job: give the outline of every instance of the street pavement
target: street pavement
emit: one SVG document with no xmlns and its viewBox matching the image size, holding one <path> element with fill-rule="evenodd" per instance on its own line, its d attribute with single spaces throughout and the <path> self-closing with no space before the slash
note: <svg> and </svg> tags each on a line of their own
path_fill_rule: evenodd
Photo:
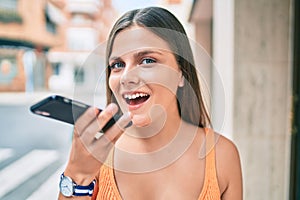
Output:
<svg viewBox="0 0 300 200">
<path fill-rule="evenodd" d="M 45 118 L 32 114 L 29 110 L 30 105 L 50 94 L 46 93 L 29 94 L 21 93 L 0 93 L 0 179 L 1 183 L 0 192 L 0 200 L 39 200 L 43 199 L 48 200 L 57 199 L 58 191 L 58 184 L 60 176 L 64 169 L 67 159 L 71 143 L 72 131 L 72 126 L 55 120 Z"/>
</svg>

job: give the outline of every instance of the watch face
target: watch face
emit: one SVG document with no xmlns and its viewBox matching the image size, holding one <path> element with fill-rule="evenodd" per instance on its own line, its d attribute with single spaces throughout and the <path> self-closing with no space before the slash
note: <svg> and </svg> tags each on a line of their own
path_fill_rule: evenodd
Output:
<svg viewBox="0 0 300 200">
<path fill-rule="evenodd" d="M 74 190 L 73 186 L 73 182 L 72 182 L 71 178 L 65 176 L 63 177 L 62 178 L 60 182 L 60 191 L 64 196 L 69 197 L 73 195 Z"/>
</svg>

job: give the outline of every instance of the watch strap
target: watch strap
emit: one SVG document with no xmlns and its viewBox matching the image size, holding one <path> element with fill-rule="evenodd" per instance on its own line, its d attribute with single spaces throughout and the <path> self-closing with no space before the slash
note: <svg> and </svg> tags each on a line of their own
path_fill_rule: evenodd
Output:
<svg viewBox="0 0 300 200">
<path fill-rule="evenodd" d="M 93 180 L 88 186 L 85 186 L 77 185 L 75 182 L 74 191 L 73 195 L 76 196 L 92 196 L 93 194 L 94 188 L 96 181 L 97 180 Z"/>
<path fill-rule="evenodd" d="M 91 196 L 93 195 L 94 187 L 96 183 L 96 182 L 95 178 L 90 184 L 86 186 L 82 186 L 77 184 L 71 179 L 73 183 L 74 193 L 73 191 L 73 196 Z M 65 177 L 64 173 L 62 173 L 61 178 L 61 180 L 64 176 Z"/>
</svg>

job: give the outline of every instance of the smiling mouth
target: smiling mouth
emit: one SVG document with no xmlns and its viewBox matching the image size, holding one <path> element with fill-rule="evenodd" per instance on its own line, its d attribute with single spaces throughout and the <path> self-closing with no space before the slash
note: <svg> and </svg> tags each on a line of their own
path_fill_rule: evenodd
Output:
<svg viewBox="0 0 300 200">
<path fill-rule="evenodd" d="M 147 101 L 150 96 L 149 94 L 143 93 L 135 93 L 133 94 L 124 94 L 123 97 L 125 100 L 127 104 L 132 105 L 137 105 L 142 103 L 146 101 Z"/>
</svg>

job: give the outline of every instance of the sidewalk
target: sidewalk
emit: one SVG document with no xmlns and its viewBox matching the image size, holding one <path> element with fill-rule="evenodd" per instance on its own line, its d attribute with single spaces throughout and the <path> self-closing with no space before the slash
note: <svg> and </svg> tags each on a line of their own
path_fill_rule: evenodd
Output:
<svg viewBox="0 0 300 200">
<path fill-rule="evenodd" d="M 47 91 L 43 92 L 33 92 L 29 93 L 23 92 L 0 92 L 0 105 L 28 105 L 33 104 L 48 96 L 56 94 L 59 94 L 50 91 Z M 59 95 L 63 95 L 67 97 L 72 97 L 72 94 L 61 94 Z"/>
</svg>

